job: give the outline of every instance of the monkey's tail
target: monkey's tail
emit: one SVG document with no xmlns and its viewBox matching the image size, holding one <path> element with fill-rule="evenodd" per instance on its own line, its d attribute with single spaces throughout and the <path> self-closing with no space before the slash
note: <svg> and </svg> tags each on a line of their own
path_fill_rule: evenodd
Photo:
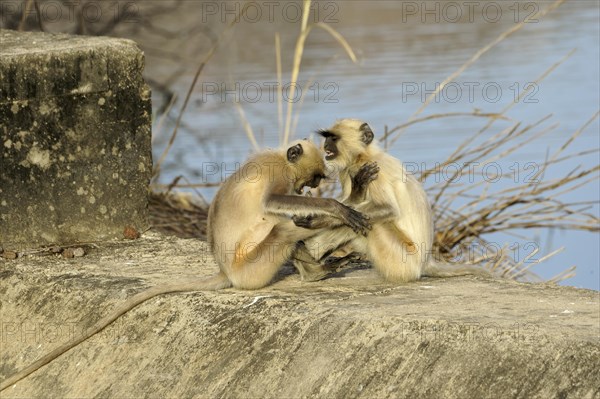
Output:
<svg viewBox="0 0 600 399">
<path fill-rule="evenodd" d="M 135 295 L 116 307 L 112 312 L 101 319 L 77 338 L 60 346 L 36 361 L 29 366 L 4 380 L 0 384 L 0 391 L 4 390 L 55 359 L 69 350 L 93 336 L 101 331 L 121 316 L 145 301 L 159 295 L 171 293 L 181 292 L 217 290 L 230 287 L 231 283 L 223 272 L 206 279 L 201 280 L 183 281 L 159 285 L 145 290 Z"/>
<path fill-rule="evenodd" d="M 422 276 L 429 277 L 454 277 L 468 275 L 473 275 L 485 277 L 492 277 L 493 275 L 491 272 L 479 266 L 460 264 L 441 263 L 431 260 L 425 265 L 425 266 L 422 272 Z"/>
</svg>

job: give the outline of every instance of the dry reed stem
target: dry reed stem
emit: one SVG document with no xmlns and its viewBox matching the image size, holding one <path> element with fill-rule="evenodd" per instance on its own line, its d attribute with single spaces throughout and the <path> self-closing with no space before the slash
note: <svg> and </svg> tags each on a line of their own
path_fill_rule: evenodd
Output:
<svg viewBox="0 0 600 399">
<path fill-rule="evenodd" d="M 292 133 L 295 133 L 298 125 L 302 109 L 306 96 L 309 91 L 309 89 L 316 80 L 316 78 L 323 68 L 338 57 L 337 55 L 333 55 L 328 61 L 320 65 L 320 67 L 311 75 L 302 89 L 302 93 L 296 110 L 293 122 Z"/>
<path fill-rule="evenodd" d="M 559 274 L 548 280 L 549 283 L 554 283 L 556 284 L 567 279 L 574 277 L 575 275 L 576 266 L 571 266 L 571 267 L 559 273 Z"/>
<path fill-rule="evenodd" d="M 293 106 L 300 68 L 301 62 L 306 40 L 313 27 L 321 28 L 331 34 L 334 38 L 344 49 L 352 61 L 356 63 L 357 59 L 355 54 L 351 47 L 342 35 L 330 26 L 322 22 L 318 22 L 308 26 L 308 18 L 310 11 L 311 0 L 303 0 L 303 15 L 300 33 L 297 40 L 293 59 L 293 63 L 290 84 L 290 91 L 288 97 L 288 101 L 283 140 L 280 144 L 286 147 L 293 132 L 292 125 Z"/>
<path fill-rule="evenodd" d="M 292 112 L 293 104 L 292 99 L 295 98 L 295 86 L 297 83 L 302 56 L 304 49 L 304 44 L 309 32 L 308 27 L 308 18 L 310 10 L 311 0 L 303 0 L 303 11 L 300 35 L 299 35 L 297 40 L 294 54 L 292 71 L 290 83 L 290 93 L 288 97 L 287 111 L 286 116 L 284 133 L 282 146 L 286 146 L 289 142 Z"/>
<path fill-rule="evenodd" d="M 422 106 L 407 120 L 410 122 L 424 110 L 446 85 L 455 79 L 478 60 L 486 53 L 514 33 L 520 30 L 528 21 L 525 18 L 525 20 L 505 31 L 490 43 L 479 50 L 466 62 L 454 72 L 447 77 L 436 89 L 435 91 L 428 96 Z M 557 0 L 551 5 L 536 15 L 535 18 L 541 18 L 558 7 L 567 0 Z M 402 128 L 391 141 L 390 146 L 397 140 L 404 131 Z"/>
<path fill-rule="evenodd" d="M 243 126 L 245 132 L 248 139 L 252 145 L 254 151 L 259 151 L 260 147 L 256 139 L 250 123 L 249 122 L 246 116 L 242 106 L 240 102 L 234 101 L 234 104 L 239 116 Z"/>
<path fill-rule="evenodd" d="M 216 52 L 223 37 L 227 33 L 240 21 L 240 17 L 244 14 L 250 3 L 246 3 L 236 16 L 220 34 L 211 47 L 199 65 L 187 93 L 183 104 L 178 116 L 171 136 L 167 146 L 160 157 L 155 166 L 153 175 L 156 177 L 159 175 L 161 166 L 169 152 L 176 138 L 179 126 L 199 77 L 207 63 L 210 61 Z"/>
<path fill-rule="evenodd" d="M 159 119 L 159 120 L 154 131 L 159 132 L 161 132 L 165 121 L 170 113 L 177 100 L 177 96 L 176 94 L 171 97 L 169 102 L 164 112 Z M 158 134 L 154 134 L 156 135 L 153 135 L 151 140 L 153 145 L 157 138 L 158 138 Z"/>
<path fill-rule="evenodd" d="M 436 119 L 452 117 L 458 117 L 462 116 L 471 117 L 480 117 L 489 118 L 493 120 L 497 119 L 508 120 L 512 120 L 502 114 L 504 113 L 482 113 L 478 111 L 473 112 L 454 112 L 438 114 L 434 114 L 419 118 L 417 118 L 403 124 L 398 125 L 391 129 L 385 129 L 385 132 L 379 140 L 381 142 L 386 142 L 389 137 L 394 133 L 407 127 L 418 123 Z"/>
<path fill-rule="evenodd" d="M 525 96 L 529 94 L 533 87 L 541 82 L 547 77 L 556 69 L 571 57 L 576 51 L 576 49 L 572 49 L 572 50 L 559 60 L 547 69 L 538 77 L 533 81 L 533 85 L 527 85 L 525 89 L 519 95 L 515 101 L 509 102 L 500 112 L 501 115 L 503 115 L 511 109 L 522 100 Z M 478 132 L 478 136 L 489 129 L 496 119 L 490 119 L 486 125 Z"/>
<path fill-rule="evenodd" d="M 328 24 L 322 22 L 318 22 L 310 26 L 318 27 L 326 31 L 331 34 L 334 38 L 344 49 L 350 58 L 353 63 L 357 63 L 357 58 L 353 50 L 349 44 L 343 36 Z"/>
<path fill-rule="evenodd" d="M 313 74 L 307 81 L 306 83 L 302 89 L 302 93 L 298 103 L 296 112 L 294 116 L 292 129 L 291 130 L 292 132 L 296 132 L 297 126 L 302 108 L 303 108 L 304 101 L 306 97 L 306 93 L 308 92 L 308 88 L 314 83 L 316 78 L 316 74 Z"/>
<path fill-rule="evenodd" d="M 18 31 L 23 31 L 27 17 L 28 16 L 31 9 L 31 6 L 34 0 L 27 0 L 23 14 L 22 14 L 20 22 L 18 26 Z"/>
<path fill-rule="evenodd" d="M 550 161 L 553 161 L 579 136 L 593 121 L 597 119 L 600 114 L 600 111 L 597 111 L 585 124 L 572 134 L 572 135 L 559 149 L 550 159 Z"/>
<path fill-rule="evenodd" d="M 282 102 L 283 98 L 282 91 L 282 76 L 281 53 L 281 49 L 280 36 L 278 32 L 275 35 L 275 53 L 276 59 L 277 87 L 277 93 L 278 127 L 278 132 L 279 142 L 282 142 L 283 138 L 283 106 Z"/>
</svg>

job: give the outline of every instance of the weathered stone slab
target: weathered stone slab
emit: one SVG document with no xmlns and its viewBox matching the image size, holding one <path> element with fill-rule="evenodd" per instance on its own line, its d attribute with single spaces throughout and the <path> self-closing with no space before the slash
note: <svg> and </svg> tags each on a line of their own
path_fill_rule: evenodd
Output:
<svg viewBox="0 0 600 399">
<path fill-rule="evenodd" d="M 470 277 L 425 280 L 396 286 L 384 283 L 371 268 L 357 267 L 318 283 L 301 283 L 297 274 L 282 273 L 276 283 L 258 291 L 228 290 L 167 295 L 149 300 L 117 320 L 112 326 L 0 393 L 3 398 L 441 398 L 598 398 L 600 394 L 600 297 L 598 291 Z M 0 262 L 1 332 L 0 381 L 80 333 L 131 295 L 145 288 L 183 277 L 208 277 L 218 270 L 207 250 L 206 243 L 147 234 L 139 240 L 120 246 L 101 247 L 82 258 L 32 257 Z"/>
<path fill-rule="evenodd" d="M 99 37 L 86 37 L 0 30 L 0 245 L 7 249 L 17 249 L 55 243 L 60 244 L 122 237 L 124 227 L 129 225 L 142 230 L 147 225 L 147 191 L 151 173 L 151 115 L 150 92 L 142 77 L 144 62 L 142 53 L 133 41 Z"/>
</svg>

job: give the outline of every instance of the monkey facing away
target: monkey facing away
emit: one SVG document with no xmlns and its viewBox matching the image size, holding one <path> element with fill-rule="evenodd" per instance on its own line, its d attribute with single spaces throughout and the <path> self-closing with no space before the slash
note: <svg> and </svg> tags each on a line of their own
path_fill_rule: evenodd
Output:
<svg viewBox="0 0 600 399">
<path fill-rule="evenodd" d="M 220 269 L 217 275 L 204 280 L 178 281 L 153 287 L 139 293 L 119 305 L 108 315 L 102 318 L 82 335 L 52 351 L 24 369 L 0 383 L 0 392 L 102 330 L 119 317 L 150 298 L 167 293 L 222 289 L 231 286 L 242 289 L 256 289 L 266 286 L 285 262 L 293 255 L 298 242 L 320 232 L 320 230 L 297 227 L 291 219 L 292 215 L 314 215 L 328 217 L 358 234 L 365 234 L 370 226 L 367 217 L 333 199 L 304 197 L 293 194 L 300 194 L 305 186 L 316 187 L 324 175 L 325 167 L 320 150 L 311 142 L 304 140 L 293 143 L 289 148 L 276 151 L 265 151 L 255 155 L 223 183 L 209 209 L 208 230 L 209 244 Z"/>
<path fill-rule="evenodd" d="M 333 227 L 304 241 L 294 259 L 296 268 L 316 267 L 316 263 L 322 263 L 330 253 L 347 244 L 356 252 L 363 253 L 385 279 L 392 282 L 408 282 L 418 280 L 422 275 L 444 277 L 468 274 L 487 274 L 483 269 L 467 266 L 456 268 L 450 265 L 437 263 L 432 257 L 433 231 L 432 213 L 425 191 L 417 180 L 406 172 L 401 162 L 379 148 L 374 141 L 374 133 L 367 123 L 356 119 L 341 119 L 330 128 L 319 132 L 325 139 L 324 148 L 328 165 L 338 173 L 342 188 L 342 202 L 351 205 L 357 210 L 369 216 L 372 228 L 366 237 L 360 236 L 326 216 L 294 217 L 297 226 L 317 229 L 328 225 Z"/>
<path fill-rule="evenodd" d="M 244 177 L 244 167 L 226 181 L 217 194 L 210 208 L 208 218 L 208 241 L 221 271 L 235 288 L 254 289 L 267 285 L 296 249 L 297 242 L 318 233 L 318 231 L 297 227 L 289 217 L 315 215 L 331 218 L 357 234 L 364 235 L 370 226 L 367 217 L 332 198 L 316 198 L 294 195 L 301 194 L 303 186 L 317 187 L 325 172 L 325 167 L 320 150 L 309 141 L 301 141 L 289 148 L 285 156 L 280 152 L 265 152 L 251 158 L 247 164 L 262 171 L 260 179 Z"/>
</svg>

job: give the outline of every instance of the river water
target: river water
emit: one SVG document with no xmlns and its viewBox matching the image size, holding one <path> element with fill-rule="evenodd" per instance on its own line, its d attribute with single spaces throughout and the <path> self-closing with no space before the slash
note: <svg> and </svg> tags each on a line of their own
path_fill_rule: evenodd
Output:
<svg viewBox="0 0 600 399">
<path fill-rule="evenodd" d="M 479 51 L 509 29 L 522 27 L 485 53 L 445 87 L 420 116 L 450 113 L 495 113 L 518 100 L 505 116 L 526 125 L 553 114 L 537 131 L 559 122 L 559 126 L 540 140 L 532 142 L 494 165 L 506 173 L 519 167 L 534 168 L 556 150 L 600 109 L 599 2 L 569 1 L 540 19 L 535 13 L 549 7 L 553 2 L 462 2 L 330 1 L 313 3 L 308 23 L 326 22 L 344 37 L 358 56 L 355 64 L 328 31 L 315 26 L 306 41 L 299 80 L 304 99 L 294 104 L 294 113 L 300 110 L 294 138 L 308 137 L 318 128 L 330 126 L 336 118 L 353 117 L 368 121 L 377 134 L 407 121 L 423 104 L 427 96 L 445 79 Z M 280 34 L 284 93 L 288 93 L 294 48 L 300 27 L 298 2 L 257 2 L 230 32 L 225 29 L 243 3 L 187 1 L 174 11 L 152 16 L 159 29 L 136 32 L 135 37 L 147 54 L 147 76 L 168 86 L 179 98 L 168 119 L 155 128 L 155 160 L 160 157 L 197 66 L 216 37 L 225 30 L 219 49 L 204 69 L 194 91 L 174 145 L 162 167 L 160 183 L 169 183 L 175 176 L 184 175 L 190 183 L 219 182 L 219 175 L 206 174 L 215 164 L 231 169 L 253 151 L 241 121 L 238 100 L 260 146 L 277 147 L 282 130 L 278 114 L 275 34 Z M 573 265 L 577 265 L 577 276 L 562 283 L 600 290 L 598 233 L 538 230 L 491 236 L 490 240 L 515 246 L 520 260 L 534 248 L 540 248 L 538 258 L 564 245 L 562 254 L 531 268 L 546 279 Z M 466 115 L 434 119 L 409 126 L 388 151 L 413 167 L 428 168 L 442 161 L 462 142 L 486 124 L 488 119 Z M 599 147 L 599 126 L 597 118 L 567 150 L 567 154 Z M 598 216 L 599 187 L 598 181 L 563 196 L 563 200 L 596 202 L 589 212 Z M 550 169 L 546 178 L 560 177 L 580 164 L 588 168 L 598 164 L 598 152 Z M 493 191 L 526 182 L 526 174 L 490 186 Z M 511 121 L 496 121 L 485 137 L 510 126 Z M 565 56 L 569 57 L 542 81 L 535 83 L 536 79 Z M 201 188 L 197 190 L 210 201 L 215 188 Z M 155 89 L 155 110 L 165 98 Z M 520 94 L 530 87 L 532 92 L 519 99 Z"/>
</svg>

